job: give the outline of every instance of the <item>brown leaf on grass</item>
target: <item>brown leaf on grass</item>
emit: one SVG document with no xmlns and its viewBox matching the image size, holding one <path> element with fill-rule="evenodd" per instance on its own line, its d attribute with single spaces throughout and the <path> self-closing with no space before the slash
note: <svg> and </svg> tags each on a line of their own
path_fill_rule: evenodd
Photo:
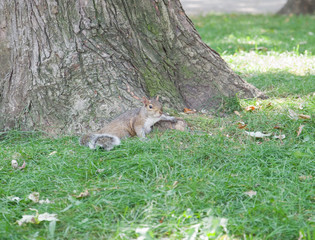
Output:
<svg viewBox="0 0 315 240">
<path fill-rule="evenodd" d="M 24 169 L 26 165 L 26 162 L 24 161 L 21 167 L 17 167 L 20 169 Z"/>
<path fill-rule="evenodd" d="M 239 129 L 243 129 L 248 125 L 243 122 L 238 122 L 238 127 Z"/>
<path fill-rule="evenodd" d="M 274 126 L 274 129 L 282 129 L 282 127 L 278 125 Z"/>
<path fill-rule="evenodd" d="M 89 190 L 85 190 L 85 191 L 80 193 L 80 194 L 74 197 L 78 198 L 82 198 L 86 197 L 90 195 L 88 191 Z"/>
<path fill-rule="evenodd" d="M 252 111 L 258 108 L 252 105 L 250 105 L 246 107 L 245 110 L 246 111 Z"/>
<path fill-rule="evenodd" d="M 160 223 L 164 223 L 163 222 L 165 218 L 164 216 L 159 220 Z"/>
<path fill-rule="evenodd" d="M 184 108 L 184 113 L 188 114 L 192 114 L 197 112 L 194 108 L 193 110 L 188 108 Z"/>
<path fill-rule="evenodd" d="M 237 116 L 241 117 L 241 115 L 238 111 L 234 111 L 234 112 Z"/>
<path fill-rule="evenodd" d="M 266 108 L 273 106 L 272 105 L 272 103 L 270 101 L 266 106 Z"/>
<path fill-rule="evenodd" d="M 243 193 L 247 195 L 251 198 L 257 194 L 257 192 L 252 190 L 251 190 L 247 192 L 245 192 Z"/>
<path fill-rule="evenodd" d="M 300 114 L 297 116 L 301 119 L 305 119 L 307 120 L 311 119 L 311 116 L 302 114 Z"/>
<path fill-rule="evenodd" d="M 297 137 L 299 137 L 305 125 L 300 125 L 297 132 Z"/>
</svg>

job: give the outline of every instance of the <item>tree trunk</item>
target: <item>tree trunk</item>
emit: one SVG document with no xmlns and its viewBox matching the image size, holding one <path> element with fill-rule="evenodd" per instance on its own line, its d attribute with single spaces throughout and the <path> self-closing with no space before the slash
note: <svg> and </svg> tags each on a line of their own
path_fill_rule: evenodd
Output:
<svg viewBox="0 0 315 240">
<path fill-rule="evenodd" d="M 238 93 L 240 97 L 256 97 L 263 96 L 259 90 L 244 81 L 232 71 L 217 53 L 202 42 L 192 23 L 183 10 L 179 0 L 80 0 L 76 1 L 66 0 L 62 1 L 52 0 L 41 1 L 37 0 L 5 0 L 0 5 L 0 57 L 1 61 L 0 82 L 0 129 L 7 129 L 19 127 L 23 129 L 40 129 L 52 132 L 79 132 L 98 129 L 108 119 L 132 107 L 140 105 L 138 97 L 160 95 L 166 105 L 179 109 L 186 107 L 198 109 L 209 109 L 217 107 L 224 96 L 231 97 Z"/>
<path fill-rule="evenodd" d="M 315 0 L 288 0 L 284 7 L 280 9 L 278 13 L 281 14 L 310 14 L 314 13 L 315 9 Z"/>
</svg>

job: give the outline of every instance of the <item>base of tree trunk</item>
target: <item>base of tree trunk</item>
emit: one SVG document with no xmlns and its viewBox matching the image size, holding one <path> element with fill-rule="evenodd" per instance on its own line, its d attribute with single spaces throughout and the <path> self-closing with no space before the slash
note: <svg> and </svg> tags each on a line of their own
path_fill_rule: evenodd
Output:
<svg viewBox="0 0 315 240">
<path fill-rule="evenodd" d="M 304 14 L 310 14 L 314 13 L 315 9 L 315 0 L 288 0 L 288 1 L 278 12 L 278 14 L 297 14 L 295 15 Z"/>
<path fill-rule="evenodd" d="M 40 129 L 45 131 L 57 133 L 67 133 L 93 131 L 100 129 L 103 124 L 117 115 L 141 104 L 139 99 L 144 96 L 150 97 L 160 95 L 164 104 L 169 107 L 181 110 L 185 107 L 201 110 L 210 110 L 219 107 L 223 98 L 236 96 L 243 98 L 264 97 L 263 93 L 233 72 L 219 54 L 202 42 L 200 37 L 178 0 L 96 0 L 90 1 L 80 0 L 76 1 L 68 0 L 61 1 L 49 0 L 41 1 L 5 0 L 0 2 L 0 98 L 0 130 L 16 128 L 28 130 Z"/>
</svg>

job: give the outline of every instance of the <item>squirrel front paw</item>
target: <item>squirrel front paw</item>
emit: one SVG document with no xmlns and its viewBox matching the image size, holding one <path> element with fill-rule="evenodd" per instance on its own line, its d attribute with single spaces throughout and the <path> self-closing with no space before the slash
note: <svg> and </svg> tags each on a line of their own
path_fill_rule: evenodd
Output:
<svg viewBox="0 0 315 240">
<path fill-rule="evenodd" d="M 166 121 L 177 122 L 177 119 L 174 117 L 163 115 L 162 114 L 161 120 Z"/>
</svg>

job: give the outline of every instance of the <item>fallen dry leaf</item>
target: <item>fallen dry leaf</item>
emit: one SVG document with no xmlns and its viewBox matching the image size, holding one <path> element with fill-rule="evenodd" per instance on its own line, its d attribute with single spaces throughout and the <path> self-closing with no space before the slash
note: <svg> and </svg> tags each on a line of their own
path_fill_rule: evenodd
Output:
<svg viewBox="0 0 315 240">
<path fill-rule="evenodd" d="M 21 201 L 21 198 L 13 196 L 8 196 L 10 197 L 7 197 L 9 201 L 16 202 L 17 202 L 17 203 Z"/>
<path fill-rule="evenodd" d="M 180 182 L 176 181 L 173 183 L 173 187 L 174 187 Z"/>
<path fill-rule="evenodd" d="M 42 214 L 38 214 L 38 211 L 39 210 L 30 208 L 30 210 L 35 211 L 36 211 L 36 214 L 34 215 L 24 215 L 23 214 L 22 219 L 18 220 L 17 222 L 19 226 L 23 225 L 25 223 L 31 223 L 38 224 L 42 221 L 59 221 L 58 217 L 57 219 L 57 214 L 51 214 L 46 212 Z"/>
<path fill-rule="evenodd" d="M 245 110 L 246 111 L 252 111 L 258 108 L 252 105 L 250 105 L 246 107 Z"/>
<path fill-rule="evenodd" d="M 245 128 L 245 127 L 248 125 L 243 122 L 238 122 L 238 128 L 241 129 Z"/>
<path fill-rule="evenodd" d="M 311 116 L 302 114 L 300 114 L 297 116 L 301 119 L 307 119 L 307 120 L 311 119 Z"/>
<path fill-rule="evenodd" d="M 31 193 L 28 197 L 28 199 L 32 200 L 34 203 L 38 203 L 39 201 L 39 193 L 38 192 L 35 192 Z"/>
<path fill-rule="evenodd" d="M 285 138 L 286 137 L 283 133 L 282 135 L 275 135 L 274 138 L 276 139 L 280 139 L 281 140 Z"/>
<path fill-rule="evenodd" d="M 49 200 L 49 199 L 46 198 L 46 200 L 39 200 L 40 194 L 38 192 L 35 192 L 31 193 L 28 197 L 28 199 L 32 200 L 35 203 L 44 204 L 44 203 L 48 204 L 53 203 L 55 202 Z"/>
<path fill-rule="evenodd" d="M 250 136 L 257 138 L 261 138 L 271 136 L 271 133 L 267 134 L 263 134 L 262 132 L 248 132 L 246 131 L 244 132 Z"/>
<path fill-rule="evenodd" d="M 43 221 L 59 221 L 59 219 L 57 219 L 57 214 L 51 214 L 46 212 L 42 214 L 39 214 L 38 219 L 40 222 Z"/>
<path fill-rule="evenodd" d="M 18 164 L 17 160 L 13 159 L 11 162 L 11 164 L 12 168 L 17 169 L 24 169 L 26 165 L 26 164 L 25 160 L 20 168 L 18 165 Z"/>
<path fill-rule="evenodd" d="M 159 220 L 160 223 L 164 223 L 163 222 L 165 218 L 164 216 Z"/>
<path fill-rule="evenodd" d="M 184 113 L 188 114 L 192 114 L 197 112 L 194 108 L 193 110 L 188 108 L 184 108 Z"/>
<path fill-rule="evenodd" d="M 234 112 L 237 116 L 241 117 L 241 115 L 238 111 L 234 111 Z"/>
<path fill-rule="evenodd" d="M 57 151 L 54 151 L 50 153 L 49 156 L 51 156 L 57 153 Z"/>
<path fill-rule="evenodd" d="M 85 190 L 85 191 L 80 193 L 80 194 L 74 197 L 78 198 L 81 198 L 86 197 L 90 195 L 88 191 L 89 190 Z"/>
<path fill-rule="evenodd" d="M 297 137 L 299 137 L 305 125 L 300 125 L 297 132 Z"/>
<path fill-rule="evenodd" d="M 17 167 L 20 169 L 24 169 L 26 165 L 26 162 L 24 161 L 21 167 Z"/>
<path fill-rule="evenodd" d="M 49 200 L 49 199 L 46 198 L 46 200 L 39 200 L 39 202 L 37 203 L 42 204 L 47 204 L 54 203 L 54 202 Z"/>
<path fill-rule="evenodd" d="M 18 167 L 18 162 L 17 161 L 13 159 L 11 162 L 11 164 L 12 168 L 17 169 Z"/>
<path fill-rule="evenodd" d="M 22 219 L 18 220 L 17 222 L 19 226 L 21 226 L 25 223 L 32 223 L 37 224 L 40 222 L 37 222 L 35 216 L 33 215 L 24 215 L 23 214 Z"/>
<path fill-rule="evenodd" d="M 257 192 L 252 190 L 251 190 L 247 192 L 245 192 L 243 193 L 247 195 L 251 198 L 257 194 Z"/>
</svg>

